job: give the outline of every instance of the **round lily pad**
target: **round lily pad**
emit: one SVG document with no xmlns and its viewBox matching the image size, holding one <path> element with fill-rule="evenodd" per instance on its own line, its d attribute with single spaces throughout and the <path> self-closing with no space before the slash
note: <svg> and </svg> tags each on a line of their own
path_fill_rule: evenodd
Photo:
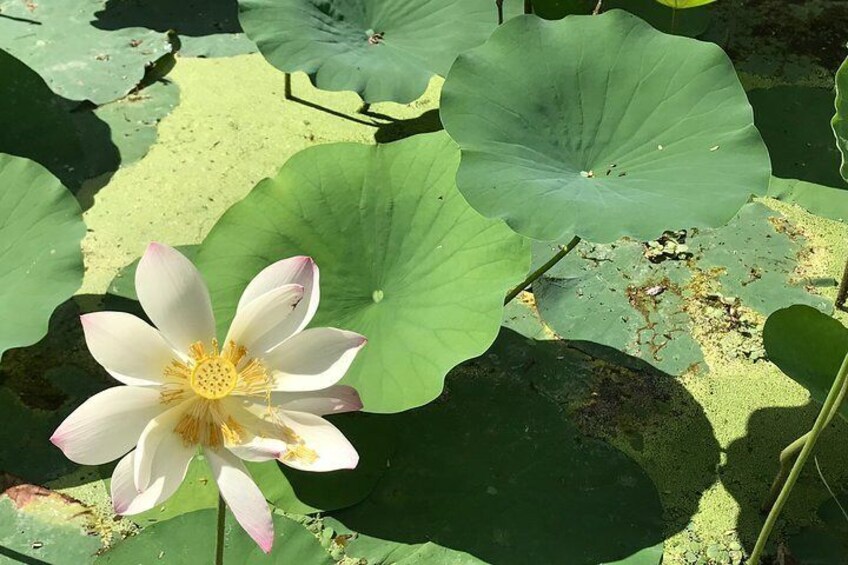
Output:
<svg viewBox="0 0 848 565">
<path fill-rule="evenodd" d="M 504 23 L 485 44 L 458 57 L 444 84 L 440 114 L 446 129 L 463 150 L 457 185 L 472 206 L 486 216 L 502 218 L 518 233 L 540 240 L 565 240 L 575 235 L 594 242 L 610 242 L 624 236 L 645 240 L 657 237 L 666 229 L 719 226 L 727 222 L 753 194 L 766 193 L 770 167 L 767 151 L 753 123 L 752 112 L 729 59 L 717 45 L 661 33 L 636 17 L 618 9 L 596 16 L 569 16 L 556 22 L 523 15 Z"/>
<path fill-rule="evenodd" d="M 0 154 L 0 357 L 7 349 L 33 344 L 46 334 L 50 315 L 57 306 L 72 296 L 82 283 L 83 265 L 80 243 L 86 231 L 78 203 L 63 185 L 42 166 L 25 158 Z"/>
<path fill-rule="evenodd" d="M 422 95 L 433 74 L 444 76 L 458 54 L 483 42 L 497 26 L 497 12 L 493 0 L 333 0 L 240 0 L 240 19 L 244 30 L 271 64 L 285 72 L 305 71 L 318 88 L 331 91 L 348 90 L 356 92 L 368 103 L 389 100 L 407 104 Z M 519 2 L 506 2 L 511 8 Z"/>
<path fill-rule="evenodd" d="M 217 514 L 215 510 L 201 510 L 182 515 L 165 523 L 155 524 L 145 528 L 138 534 L 119 542 L 96 558 L 96 564 L 135 565 L 141 563 L 211 563 L 215 561 L 216 547 L 216 520 Z M 224 533 L 224 563 L 253 563 L 319 565 L 331 565 L 335 562 L 321 544 L 318 538 L 303 525 L 290 518 L 274 513 L 273 518 L 275 533 L 274 545 L 270 554 L 266 556 L 234 520 L 231 513 L 227 511 Z"/>
<path fill-rule="evenodd" d="M 775 312 L 768 317 L 763 330 L 763 342 L 770 360 L 774 363 L 787 375 L 809 391 L 813 399 L 820 404 L 824 402 L 843 361 L 848 352 L 848 328 L 832 317 L 806 305 L 794 305 Z M 843 402 L 838 413 L 848 422 L 848 405 Z"/>
<path fill-rule="evenodd" d="M 150 65 L 172 53 L 173 49 L 167 34 L 140 28 L 127 28 L 114 31 L 105 31 L 92 26 L 96 12 L 103 8 L 103 0 L 55 0 L 26 2 L 8 1 L 0 3 L 3 17 L 0 17 L 0 43 L 5 49 L 41 74 L 54 92 L 70 100 L 88 100 L 99 106 L 123 97 L 140 83 Z"/>
<path fill-rule="evenodd" d="M 440 394 L 446 372 L 460 362 L 483 353 L 498 334 L 505 292 L 524 277 L 529 264 L 529 246 L 500 222 L 487 220 L 470 208 L 457 190 L 454 180 L 460 152 L 444 133 L 433 133 L 385 145 L 332 144 L 310 148 L 290 158 L 275 178 L 262 181 L 244 200 L 229 209 L 202 244 L 195 260 L 209 284 L 220 330 L 228 326 L 241 292 L 255 274 L 278 259 L 298 255 L 311 255 L 321 270 L 321 301 L 313 326 L 334 326 L 362 333 L 369 341 L 342 382 L 357 388 L 369 412 L 395 412 L 424 404 Z"/>
<path fill-rule="evenodd" d="M 837 147 L 841 155 L 840 173 L 844 179 L 848 180 L 848 160 L 845 158 L 848 153 L 848 99 L 846 99 L 846 93 L 848 93 L 848 59 L 845 60 L 839 68 L 836 74 L 835 79 L 836 99 L 835 103 L 836 113 L 832 120 L 832 128 L 836 137 Z"/>
</svg>

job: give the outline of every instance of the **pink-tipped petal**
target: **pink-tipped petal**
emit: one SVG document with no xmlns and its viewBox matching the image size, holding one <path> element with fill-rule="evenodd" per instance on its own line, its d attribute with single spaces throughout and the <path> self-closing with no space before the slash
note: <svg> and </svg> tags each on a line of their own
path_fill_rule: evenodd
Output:
<svg viewBox="0 0 848 565">
<path fill-rule="evenodd" d="M 292 333 L 292 326 L 290 318 L 294 310 L 303 297 L 304 288 L 298 284 L 290 284 L 278 287 L 257 298 L 236 313 L 226 339 L 227 343 L 233 341 L 242 346 L 246 347 L 251 356 L 260 356 L 268 350 L 289 338 Z"/>
<path fill-rule="evenodd" d="M 359 460 L 359 456 L 356 450 L 339 429 L 322 417 L 307 413 L 297 412 L 279 411 L 279 416 L 283 424 L 292 429 L 300 438 L 307 449 L 312 451 L 317 456 L 314 460 L 310 458 L 288 457 L 284 454 L 280 460 L 288 466 L 305 471 L 325 472 L 343 469 L 352 469 L 356 467 Z"/>
<path fill-rule="evenodd" d="M 135 386 L 153 386 L 165 383 L 164 370 L 177 356 L 159 332 L 144 321 L 130 314 L 119 312 L 97 312 L 81 316 L 86 343 L 94 359 L 101 365 L 116 379 L 124 384 Z"/>
<path fill-rule="evenodd" d="M 290 320 L 292 324 L 292 335 L 302 330 L 308 325 L 317 310 L 319 302 L 319 269 L 311 257 L 297 256 L 275 262 L 264 269 L 254 277 L 245 289 L 240 299 L 238 306 L 239 311 L 249 303 L 277 287 L 289 284 L 298 284 L 304 287 L 304 298 L 295 309 Z"/>
<path fill-rule="evenodd" d="M 199 272 L 189 260 L 173 248 L 157 243 L 151 243 L 140 260 L 136 273 L 136 291 L 143 309 L 151 320 L 172 346 L 182 352 L 186 352 L 191 344 L 199 341 L 207 343 L 216 335 L 210 297 L 206 286 Z"/>
<path fill-rule="evenodd" d="M 321 416 L 362 410 L 363 405 L 358 392 L 352 387 L 345 385 L 336 385 L 319 391 L 299 392 L 271 392 L 271 405 L 288 411 L 305 412 Z"/>
<path fill-rule="evenodd" d="M 206 449 L 205 454 L 222 497 L 242 527 L 265 553 L 270 553 L 274 540 L 274 529 L 270 509 L 262 493 L 239 458 L 223 449 L 218 451 Z"/>
<path fill-rule="evenodd" d="M 184 415 L 191 401 L 187 401 L 169 409 L 149 422 L 142 432 L 138 440 L 134 460 L 134 481 L 137 491 L 142 492 L 149 488 L 153 479 L 164 474 L 171 459 L 179 459 L 185 456 L 186 451 L 193 452 L 195 446 L 186 446 L 182 437 L 174 432 L 180 420 Z"/>
<path fill-rule="evenodd" d="M 144 429 L 150 421 L 164 411 L 165 407 L 160 400 L 160 392 L 156 388 L 142 387 L 119 386 L 104 390 L 87 400 L 62 422 L 50 439 L 71 460 L 79 464 L 98 465 L 117 459 L 134 447 Z"/>
<path fill-rule="evenodd" d="M 139 492 L 134 483 L 134 467 L 135 451 L 128 453 L 117 465 L 113 473 L 111 483 L 111 493 L 114 511 L 120 515 L 134 515 L 151 509 L 167 500 L 178 488 L 184 479 L 190 462 L 195 453 L 194 449 L 187 448 L 167 459 L 163 459 L 162 465 L 157 467 L 157 473 L 146 490 Z"/>
<path fill-rule="evenodd" d="M 303 331 L 266 354 L 264 360 L 271 373 L 273 381 L 272 386 L 274 390 L 291 392 L 314 391 L 324 389 L 336 384 L 341 380 L 354 360 L 357 354 L 366 343 L 366 339 L 357 333 L 331 328 L 311 328 Z"/>
</svg>

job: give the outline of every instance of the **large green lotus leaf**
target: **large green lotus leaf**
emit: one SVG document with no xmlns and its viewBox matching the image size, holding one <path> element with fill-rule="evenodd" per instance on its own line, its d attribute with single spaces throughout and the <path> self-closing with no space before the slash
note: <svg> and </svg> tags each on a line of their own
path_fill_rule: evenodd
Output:
<svg viewBox="0 0 848 565">
<path fill-rule="evenodd" d="M 493 0 L 421 0 L 413 2 L 406 0 L 239 0 L 241 22 L 247 35 L 255 41 L 260 51 L 272 65 L 286 72 L 305 71 L 318 88 L 329 90 L 350 90 L 356 92 L 367 102 L 392 101 L 408 103 L 422 95 L 434 73 L 444 76 L 458 54 L 483 42 L 497 26 L 497 14 Z M 519 2 L 506 2 L 506 8 L 513 8 Z"/>
<path fill-rule="evenodd" d="M 503 24 L 483 46 L 460 55 L 448 75 L 442 92 L 441 117 L 446 129 L 463 150 L 456 183 L 471 205 L 486 216 L 503 218 L 518 233 L 540 240 L 564 240 L 574 235 L 596 242 L 611 242 L 623 236 L 646 240 L 657 237 L 666 229 L 719 226 L 727 222 L 752 195 L 766 192 L 769 175 L 768 153 L 753 123 L 751 109 L 729 59 L 718 46 L 660 33 L 641 20 L 619 9 L 596 16 L 570 16 L 555 22 L 523 15 Z"/>
<path fill-rule="evenodd" d="M 90 25 L 95 12 L 103 7 L 103 0 L 40 0 L 36 2 L 23 2 L 19 0 L 0 0 L 0 44 L 13 55 L 37 71 L 57 94 L 72 100 L 89 100 L 97 106 L 123 97 L 141 82 L 147 66 L 172 52 L 172 47 L 166 34 L 140 28 L 129 28 L 116 31 L 104 31 Z"/>
<path fill-rule="evenodd" d="M 72 296 L 82 283 L 83 265 L 80 243 L 86 231 L 78 203 L 53 175 L 39 164 L 24 158 L 0 154 L 0 358 L 7 349 L 33 344 L 46 334 L 50 315 L 57 306 Z"/>
<path fill-rule="evenodd" d="M 343 381 L 357 388 L 368 412 L 396 412 L 426 403 L 440 394 L 445 374 L 456 364 L 482 353 L 495 339 L 503 312 L 502 301 L 507 289 L 525 275 L 529 261 L 528 245 L 500 222 L 486 220 L 469 207 L 453 183 L 460 153 L 446 135 L 436 132 L 385 145 L 331 144 L 308 149 L 292 157 L 274 178 L 265 180 L 223 216 L 202 244 L 195 260 L 209 283 L 221 334 L 228 325 L 242 290 L 261 269 L 280 259 L 301 254 L 312 256 L 321 270 L 321 303 L 313 325 L 339 327 L 365 334 L 369 341 Z"/>
<path fill-rule="evenodd" d="M 238 19 L 238 6 L 236 0 L 182 0 L 178 2 L 171 0 L 107 0 L 103 9 L 95 14 L 94 26 L 101 29 L 114 30 L 130 27 L 142 27 L 162 32 L 173 30 L 179 35 L 181 44 L 180 57 L 225 57 L 255 52 L 257 48 L 242 32 Z"/>
<path fill-rule="evenodd" d="M 694 8 L 715 2 L 717 0 L 655 0 L 659 3 L 675 9 L 689 9 Z"/>
<path fill-rule="evenodd" d="M 9 79 L 0 82 L 0 96 L 4 101 L 0 114 L 0 151 L 31 159 L 43 165 L 73 191 L 77 191 L 84 181 L 118 169 L 140 159 L 155 141 L 158 122 L 177 105 L 180 91 L 175 83 L 164 81 L 156 82 L 120 100 L 95 108 L 90 105 L 71 102 L 54 93 L 37 73 L 5 51 L 0 51 L 0 75 Z"/>
<path fill-rule="evenodd" d="M 803 305 L 794 305 L 774 312 L 767 320 L 763 332 L 763 340 L 769 359 L 774 363 L 788 376 L 806 388 L 816 402 L 823 403 L 848 351 L 848 329 L 835 319 L 813 308 Z M 843 402 L 839 414 L 848 421 L 848 405 Z"/>
<path fill-rule="evenodd" d="M 681 254 L 675 252 L 675 242 L 665 242 L 654 256 L 645 244 L 625 240 L 607 245 L 582 243 L 532 286 L 541 318 L 559 335 L 570 340 L 584 340 L 611 346 L 642 359 L 672 374 L 679 374 L 704 362 L 700 347 L 693 335 L 695 325 L 721 336 L 725 354 L 747 358 L 762 357 L 761 347 L 754 337 L 756 322 L 743 312 L 748 308 L 764 315 L 791 304 L 804 303 L 820 309 L 830 309 L 830 302 L 823 297 L 807 292 L 806 281 L 795 280 L 797 257 L 805 250 L 805 240 L 794 232 L 783 216 L 758 203 L 745 206 L 728 225 L 712 230 L 691 231 L 680 241 L 689 248 Z M 534 262 L 542 262 L 555 253 L 549 244 L 537 243 L 534 247 Z"/>
<path fill-rule="evenodd" d="M 486 563 L 470 554 L 450 549 L 431 542 L 416 544 L 405 544 L 381 539 L 353 532 L 333 518 L 326 518 L 324 524 L 333 528 L 337 535 L 343 535 L 347 540 L 344 545 L 346 557 L 364 560 L 370 565 L 427 565 L 435 563 L 454 565 L 482 565 Z M 622 560 L 611 563 L 608 565 L 657 565 L 662 561 L 664 544 L 660 543 L 655 546 L 646 548 Z"/>
<path fill-rule="evenodd" d="M 348 529 L 373 538 L 411 545 L 429 542 L 495 564 L 538 563 L 598 564 L 624 559 L 664 540 L 663 512 L 655 486 L 637 463 L 605 442 L 582 435 L 557 399 L 578 387 L 581 375 L 598 373 L 598 365 L 577 350 L 557 347 L 555 342 L 531 343 L 506 331 L 486 355 L 455 370 L 448 380 L 444 397 L 422 408 L 385 417 L 386 428 L 398 431 L 399 439 L 391 464 L 373 492 L 363 502 L 331 514 Z"/>
<path fill-rule="evenodd" d="M 324 526 L 332 529 L 337 541 L 344 540 L 345 556 L 349 559 L 358 559 L 370 565 L 421 565 L 435 563 L 453 565 L 484 565 L 484 562 L 469 554 L 443 547 L 431 542 L 416 544 L 409 544 L 376 538 L 354 532 L 334 518 L 327 518 L 323 520 Z"/>
<path fill-rule="evenodd" d="M 806 181 L 793 179 L 783 179 L 772 176 L 767 195 L 776 199 L 801 206 L 813 214 L 840 221 L 848 222 L 848 190 L 812 183 Z"/>
<path fill-rule="evenodd" d="M 78 501 L 41 487 L 29 484 L 20 484 L 9 488 L 0 495 L 0 562 L 63 565 L 78 565 L 84 563 L 91 563 L 101 544 L 98 536 L 91 534 L 94 524 L 94 517 L 90 509 Z"/>
<path fill-rule="evenodd" d="M 643 19 L 657 29 L 666 33 L 695 37 L 701 34 L 708 28 L 711 17 L 709 9 L 704 7 L 675 12 L 668 7 L 654 0 L 604 0 L 602 4 L 602 10 L 623 9 Z M 534 13 L 546 19 L 560 19 L 568 15 L 584 15 L 591 14 L 598 3 L 597 0 L 533 0 Z"/>
<path fill-rule="evenodd" d="M 173 110 L 179 103 L 180 92 L 177 84 L 167 80 L 160 80 L 117 101 L 96 108 L 93 113 L 97 118 L 108 125 L 111 131 L 111 139 L 118 149 L 120 166 L 126 166 L 142 159 L 155 142 L 157 137 L 157 129 L 159 122 Z M 93 172 L 115 170 L 115 162 L 99 162 L 98 155 L 90 155 L 89 160 Z M 83 139 L 87 139 L 85 124 L 78 124 L 83 134 Z"/>
<path fill-rule="evenodd" d="M 836 137 L 837 147 L 841 156 L 840 174 L 848 182 L 848 162 L 846 162 L 846 154 L 848 154 L 848 101 L 845 94 L 848 93 L 848 58 L 839 67 L 835 77 L 836 99 L 835 103 L 836 113 L 832 119 L 832 128 Z"/>
<path fill-rule="evenodd" d="M 61 99 L 53 93 L 41 77 L 22 62 L 5 51 L 0 50 L 0 97 L 3 101 L 0 111 L 0 153 L 6 153 L 28 158 L 38 162 L 67 184 L 69 178 L 76 178 L 75 169 L 79 169 L 84 161 L 83 150 L 76 130 Z"/>
<path fill-rule="evenodd" d="M 774 175 L 783 178 L 794 178 L 838 188 L 848 189 L 846 184 L 839 174 L 840 154 L 835 144 L 830 122 L 833 116 L 833 91 L 829 88 L 787 85 L 752 90 L 747 94 L 754 111 L 755 124 L 761 133 L 769 151 Z"/>
<path fill-rule="evenodd" d="M 155 524 L 145 528 L 138 535 L 130 537 L 119 543 L 96 559 L 96 564 L 134 565 L 152 563 L 185 564 L 214 562 L 216 538 L 216 510 L 202 510 L 182 515 L 165 523 Z M 235 521 L 228 510 L 225 524 L 224 563 L 250 564 L 263 563 L 286 565 L 333 565 L 335 562 L 321 545 L 317 537 L 302 524 L 279 514 L 273 514 L 275 537 L 272 553 L 266 555 Z"/>
</svg>

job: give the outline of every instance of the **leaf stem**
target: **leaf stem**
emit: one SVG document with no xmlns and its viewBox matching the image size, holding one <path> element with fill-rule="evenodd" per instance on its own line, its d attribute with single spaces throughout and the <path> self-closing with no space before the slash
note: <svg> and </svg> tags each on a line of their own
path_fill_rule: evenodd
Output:
<svg viewBox="0 0 848 565">
<path fill-rule="evenodd" d="M 531 14 L 533 13 L 533 9 L 532 0 L 524 0 L 524 14 Z"/>
<path fill-rule="evenodd" d="M 503 1 L 505 0 L 495 0 L 496 8 L 497 8 L 498 20 L 498 25 L 502 25 L 503 23 L 504 16 L 503 15 Z"/>
<path fill-rule="evenodd" d="M 780 464 L 780 468 L 774 480 L 768 496 L 761 507 L 763 513 L 770 511 L 775 502 L 780 491 L 785 483 L 790 471 L 792 464 L 799 452 L 803 448 L 810 435 L 810 431 L 798 438 L 781 451 L 779 458 Z M 838 412 L 845 396 L 848 391 L 848 380 L 847 378 L 824 425 L 828 426 Z"/>
<path fill-rule="evenodd" d="M 526 288 L 539 278 L 554 266 L 574 248 L 581 240 L 578 236 L 574 236 L 569 243 L 561 247 L 559 252 L 554 255 L 551 259 L 532 273 L 523 281 L 509 292 L 505 298 L 504 305 L 508 304 Z"/>
<path fill-rule="evenodd" d="M 848 258 L 846 258 L 846 262 L 841 281 L 835 302 L 836 308 L 841 310 L 848 311 L 848 305 L 845 304 L 848 302 Z"/>
<path fill-rule="evenodd" d="M 776 522 L 807 460 L 812 452 L 819 437 L 835 411 L 839 409 L 839 402 L 843 399 L 845 385 L 848 380 L 848 354 L 846 354 L 828 394 L 810 432 L 789 446 L 790 447 L 803 440 L 803 446 L 778 495 L 776 500 L 767 517 L 747 565 L 757 565 Z"/>
<path fill-rule="evenodd" d="M 224 561 L 224 535 L 225 515 L 226 513 L 224 499 L 219 495 L 218 503 L 217 522 L 216 552 L 215 561 L 215 565 L 223 565 Z"/>
</svg>

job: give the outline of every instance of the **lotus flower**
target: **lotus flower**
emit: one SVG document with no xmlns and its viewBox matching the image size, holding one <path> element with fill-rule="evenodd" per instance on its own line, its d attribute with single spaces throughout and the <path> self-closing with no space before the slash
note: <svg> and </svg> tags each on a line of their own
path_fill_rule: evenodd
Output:
<svg viewBox="0 0 848 565">
<path fill-rule="evenodd" d="M 366 341 L 362 335 L 333 328 L 305 328 L 315 314 L 319 300 L 319 271 L 310 257 L 295 257 L 274 263 L 258 274 L 245 289 L 225 341 L 218 343 L 209 292 L 194 265 L 173 248 L 154 243 L 148 247 L 138 266 L 135 283 L 141 306 L 157 328 L 134 316 L 119 312 L 100 312 L 81 316 L 87 345 L 95 360 L 125 386 L 112 387 L 88 399 L 61 424 L 50 439 L 71 460 L 81 464 L 99 465 L 122 457 L 113 472 L 111 488 L 114 509 L 117 514 L 131 515 L 146 511 L 168 499 L 180 485 L 194 456 L 202 450 L 223 498 L 241 525 L 264 551 L 269 553 L 275 536 L 269 507 L 242 461 L 278 461 L 304 471 L 328 471 L 356 467 L 359 454 L 339 430 L 320 416 L 361 409 L 362 404 L 354 388 L 337 385 Z"/>
</svg>

